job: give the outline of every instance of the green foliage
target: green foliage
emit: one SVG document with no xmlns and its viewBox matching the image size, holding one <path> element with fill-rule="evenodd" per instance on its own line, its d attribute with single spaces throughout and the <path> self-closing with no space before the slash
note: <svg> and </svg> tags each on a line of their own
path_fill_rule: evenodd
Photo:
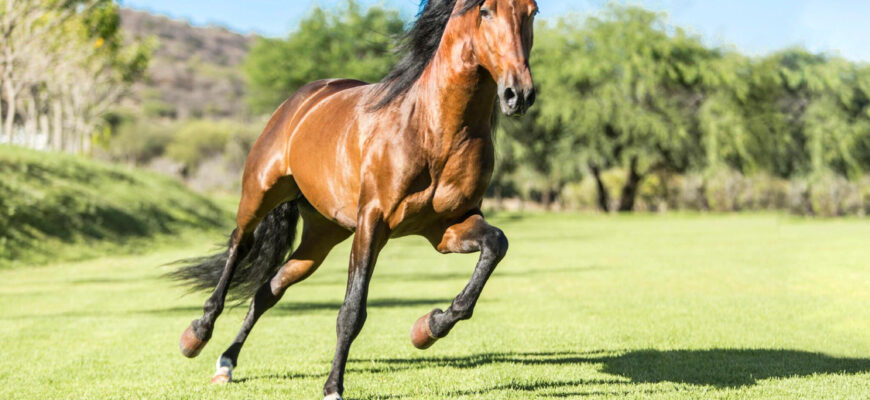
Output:
<svg viewBox="0 0 870 400">
<path fill-rule="evenodd" d="M 253 131 L 251 127 L 231 121 L 193 120 L 183 123 L 172 136 L 171 140 L 166 147 L 166 156 L 184 165 L 188 171 L 192 171 L 206 159 L 223 154 L 229 143 L 236 138 L 248 144 L 248 148 L 252 142 Z"/>
<path fill-rule="evenodd" d="M 38 152 L 10 146 L 0 146 L 0 222 L 0 267 L 14 263 L 39 262 L 56 259 L 62 250 L 91 243 L 107 243 L 120 245 L 137 238 L 150 238 L 156 235 L 177 233 L 185 229 L 222 226 L 230 218 L 226 212 L 207 198 L 193 193 L 176 180 L 147 172 L 126 169 L 62 154 Z M 81 257 L 83 252 L 75 252 L 72 257 Z"/>
<path fill-rule="evenodd" d="M 621 187 L 601 181 L 606 190 L 598 204 L 602 209 L 632 209 L 638 195 L 646 205 L 650 200 L 643 181 L 657 174 L 698 174 L 708 186 L 699 188 L 699 197 L 688 202 L 697 207 L 725 210 L 739 209 L 743 204 L 728 193 L 742 191 L 740 185 L 751 184 L 755 175 L 801 180 L 816 174 L 831 173 L 857 181 L 870 167 L 870 67 L 793 47 L 761 58 L 748 58 L 727 49 L 706 47 L 699 39 L 668 23 L 663 15 L 639 8 L 611 3 L 600 14 L 584 18 L 574 15 L 538 24 L 532 66 L 540 93 L 537 108 L 521 122 L 503 123 L 508 142 L 499 146 L 517 149 L 495 183 L 505 188 L 531 187 L 535 190 L 517 190 L 519 196 L 537 200 L 535 191 L 563 192 L 562 188 L 586 175 L 600 181 L 605 178 L 600 171 L 622 170 Z"/>
<path fill-rule="evenodd" d="M 660 212 L 668 209 L 719 212 L 785 210 L 797 215 L 821 217 L 864 216 L 870 211 L 870 179 L 851 181 L 832 172 L 828 172 L 811 176 L 786 179 L 765 173 L 759 173 L 748 176 L 729 168 L 706 169 L 703 173 L 671 174 L 659 172 L 648 174 L 639 186 L 635 211 Z M 590 175 L 581 180 L 568 183 L 559 194 L 559 204 L 564 208 L 574 210 L 594 210 L 598 208 L 596 183 Z M 611 198 L 611 208 L 615 203 L 621 187 L 625 185 L 625 169 L 614 169 L 601 172 L 601 177 L 606 190 Z"/>
<path fill-rule="evenodd" d="M 674 25 L 663 14 L 613 2 L 589 17 L 573 15 L 538 23 L 531 63 L 539 92 L 538 103 L 524 119 L 502 118 L 496 134 L 497 162 L 489 195 L 497 198 L 516 197 L 555 206 L 586 208 L 590 201 L 605 210 L 659 210 L 674 207 L 717 211 L 789 208 L 802 214 L 831 215 L 860 210 L 862 180 L 870 169 L 870 66 L 793 47 L 761 57 L 747 57 L 732 49 L 707 47 L 699 38 Z M 258 113 L 268 112 L 302 85 L 321 78 L 346 77 L 375 81 L 384 76 L 397 58 L 390 48 L 404 26 L 396 12 L 377 7 L 365 9 L 357 2 L 348 1 L 336 9 L 315 8 L 286 39 L 259 39 L 244 63 L 252 108 Z M 162 153 L 182 164 L 188 181 L 208 172 L 207 182 L 226 182 L 224 175 L 234 177 L 259 130 L 232 123 L 195 121 L 176 126 L 169 140 L 161 127 L 136 126 L 120 128 L 115 159 L 126 150 L 136 155 L 126 158 L 142 164 Z M 222 76 L 227 72 L 192 60 L 189 66 L 199 75 Z M 851 204 L 823 205 L 823 193 L 849 193 Z M 173 111 L 158 101 L 145 106 L 150 116 L 170 117 Z M 850 186 L 848 191 L 825 191 L 818 186 Z M 132 133 L 137 130 L 155 138 L 143 139 Z M 103 24 L 112 27 L 111 17 Z"/>
<path fill-rule="evenodd" d="M 119 83 L 129 84 L 138 80 L 143 77 L 157 44 L 154 38 L 133 42 L 126 40 L 120 24 L 119 4 L 114 1 L 102 0 L 83 14 L 81 20 L 85 43 L 93 43 L 92 45 L 96 50 L 92 58 L 103 58 L 111 72 L 117 74 Z M 104 74 L 110 71 L 103 71 Z"/>
<path fill-rule="evenodd" d="M 377 81 L 384 77 L 396 60 L 396 54 L 391 51 L 394 41 L 403 31 L 404 23 L 396 11 L 373 7 L 364 10 L 355 0 L 348 0 L 343 8 L 332 12 L 316 7 L 299 23 L 299 27 L 286 39 L 260 38 L 253 47 L 244 65 L 244 70 L 250 85 L 250 104 L 255 113 L 269 113 L 298 88 L 314 80 L 329 78 L 351 78 L 366 81 Z"/>
<path fill-rule="evenodd" d="M 164 123 L 157 121 L 138 118 L 134 115 L 125 113 L 112 114 L 115 120 L 113 134 L 106 148 L 106 152 L 110 159 L 136 165 L 144 165 L 164 154 L 168 145 L 171 141 L 174 133 L 178 128 L 178 123 Z"/>
</svg>

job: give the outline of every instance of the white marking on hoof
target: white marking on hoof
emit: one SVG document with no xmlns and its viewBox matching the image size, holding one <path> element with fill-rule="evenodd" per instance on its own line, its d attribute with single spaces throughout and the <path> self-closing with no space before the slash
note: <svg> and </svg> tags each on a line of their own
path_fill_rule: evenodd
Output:
<svg viewBox="0 0 870 400">
<path fill-rule="evenodd" d="M 233 365 L 231 359 L 221 356 L 217 361 L 216 366 L 216 371 L 214 375 L 210 381 L 214 384 L 223 384 L 231 382 L 232 378 Z"/>
<path fill-rule="evenodd" d="M 339 394 L 335 393 L 334 393 L 324 397 L 324 400 L 343 400 L 342 398 Z"/>
</svg>

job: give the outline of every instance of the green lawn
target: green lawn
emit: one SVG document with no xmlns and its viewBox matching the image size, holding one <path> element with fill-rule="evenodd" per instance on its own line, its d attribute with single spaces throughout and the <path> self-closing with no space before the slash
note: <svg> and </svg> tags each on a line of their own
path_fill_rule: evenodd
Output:
<svg viewBox="0 0 870 400">
<path fill-rule="evenodd" d="M 352 349 L 344 395 L 350 399 L 686 398 L 869 399 L 870 387 L 870 220 L 807 220 L 771 215 L 708 216 L 686 215 L 616 217 L 548 214 L 522 217 L 506 215 L 491 219 L 511 238 L 511 249 L 488 285 L 472 320 L 460 323 L 449 336 L 425 352 L 413 349 L 407 336 L 413 321 L 433 307 L 446 307 L 470 275 L 477 255 L 438 255 L 419 237 L 392 241 L 381 256 L 370 290 L 368 322 Z M 318 399 L 333 352 L 336 314 L 344 292 L 348 246 L 342 245 L 312 278 L 289 290 L 283 301 L 260 321 L 242 353 L 234 384 L 213 387 L 209 382 L 215 360 L 237 331 L 246 307 L 229 309 L 219 321 L 214 338 L 197 360 L 184 359 L 177 350 L 178 335 L 198 315 L 205 294 L 184 295 L 185 291 L 159 276 L 168 270 L 157 266 L 179 258 L 203 254 L 224 237 L 204 234 L 148 249 L 144 255 L 109 257 L 83 262 L 0 270 L 0 399 L 96 398 L 237 399 Z"/>
</svg>

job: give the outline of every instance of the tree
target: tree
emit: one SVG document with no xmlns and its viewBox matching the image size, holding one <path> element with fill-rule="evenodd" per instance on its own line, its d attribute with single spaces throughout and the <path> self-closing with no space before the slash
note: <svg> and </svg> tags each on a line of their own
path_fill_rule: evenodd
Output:
<svg viewBox="0 0 870 400">
<path fill-rule="evenodd" d="M 146 43 L 125 44 L 119 27 L 118 4 L 108 0 L 0 0 L 0 34 L 5 39 L 0 42 L 0 85 L 2 89 L 2 134 L 0 140 L 38 147 L 50 146 L 55 149 L 84 152 L 88 151 L 92 139 L 100 130 L 101 118 L 110 106 L 114 105 L 132 81 L 143 75 L 150 56 L 150 46 Z"/>
<path fill-rule="evenodd" d="M 583 160 L 600 187 L 599 202 L 602 210 L 608 210 L 610 201 L 600 177 L 600 170 L 618 167 L 625 168 L 626 176 L 617 207 L 621 211 L 630 211 L 633 207 L 638 188 L 645 174 L 660 168 L 683 171 L 698 163 L 698 145 L 695 115 L 704 98 L 702 88 L 705 82 L 714 80 L 716 76 L 708 76 L 712 63 L 721 57 L 720 51 L 705 48 L 699 39 L 665 23 L 662 15 L 638 8 L 609 5 L 600 17 L 590 17 L 580 23 L 573 17 L 565 17 L 553 26 L 545 26 L 540 29 L 546 39 L 534 57 L 536 78 L 541 86 L 541 117 L 538 123 L 551 128 L 564 130 L 571 142 L 568 147 L 577 160 Z"/>
<path fill-rule="evenodd" d="M 252 49 L 244 64 L 244 70 L 250 86 L 249 102 L 254 112 L 270 112 L 293 92 L 305 84 L 318 79 L 342 77 L 374 82 L 385 76 L 398 57 L 391 50 L 396 38 L 404 32 L 404 23 L 396 11 L 374 7 L 363 10 L 355 0 L 348 0 L 343 8 L 332 11 L 316 8 L 300 22 L 298 29 L 291 33 L 287 39 L 260 38 Z"/>
</svg>

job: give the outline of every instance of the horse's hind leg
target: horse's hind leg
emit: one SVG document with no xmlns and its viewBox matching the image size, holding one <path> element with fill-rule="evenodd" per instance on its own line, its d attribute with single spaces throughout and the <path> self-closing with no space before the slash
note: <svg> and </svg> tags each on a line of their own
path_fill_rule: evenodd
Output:
<svg viewBox="0 0 870 400">
<path fill-rule="evenodd" d="M 476 303 L 486 282 L 498 263 L 505 255 L 508 245 L 507 239 L 501 230 L 486 223 L 482 215 L 472 215 L 460 223 L 450 226 L 442 234 L 429 238 L 441 253 L 468 253 L 481 251 L 480 257 L 471 279 L 462 291 L 455 298 L 446 311 L 435 309 L 417 320 L 411 331 L 411 339 L 414 346 L 420 349 L 426 349 L 439 339 L 447 335 L 452 328 L 458 321 L 471 318 Z"/>
<path fill-rule="evenodd" d="M 298 189 L 291 177 L 285 177 L 277 180 L 267 188 L 263 189 L 254 184 L 245 184 L 237 216 L 237 227 L 232 234 L 225 264 L 221 272 L 220 277 L 212 294 L 204 304 L 202 318 L 193 321 L 183 333 L 179 343 L 179 347 L 183 355 L 190 358 L 196 357 L 205 346 L 211 337 L 215 322 L 222 311 L 237 264 L 246 257 L 253 241 L 255 228 L 266 215 L 279 204 L 298 196 Z"/>
<path fill-rule="evenodd" d="M 190 326 L 184 331 L 179 343 L 179 347 L 183 355 L 190 358 L 196 357 L 205 346 L 211 337 L 215 321 L 222 311 L 224 302 L 234 271 L 239 260 L 243 259 L 246 255 L 249 245 L 253 238 L 252 231 L 246 231 L 242 228 L 237 227 L 232 233 L 226 261 L 219 280 L 212 294 L 205 303 L 202 317 L 191 322 Z"/>
<path fill-rule="evenodd" d="M 261 286 L 251 303 L 247 315 L 237 336 L 233 342 L 219 358 L 217 364 L 217 370 L 212 379 L 212 383 L 225 383 L 231 381 L 232 371 L 237 365 L 239 353 L 246 339 L 260 316 L 277 303 L 288 287 L 305 279 L 313 273 L 319 266 L 333 247 L 350 236 L 351 232 L 344 229 L 327 220 L 309 206 L 304 204 L 300 204 L 300 212 L 303 218 L 303 230 L 300 244 L 289 260 L 276 274 L 270 281 Z"/>
</svg>

